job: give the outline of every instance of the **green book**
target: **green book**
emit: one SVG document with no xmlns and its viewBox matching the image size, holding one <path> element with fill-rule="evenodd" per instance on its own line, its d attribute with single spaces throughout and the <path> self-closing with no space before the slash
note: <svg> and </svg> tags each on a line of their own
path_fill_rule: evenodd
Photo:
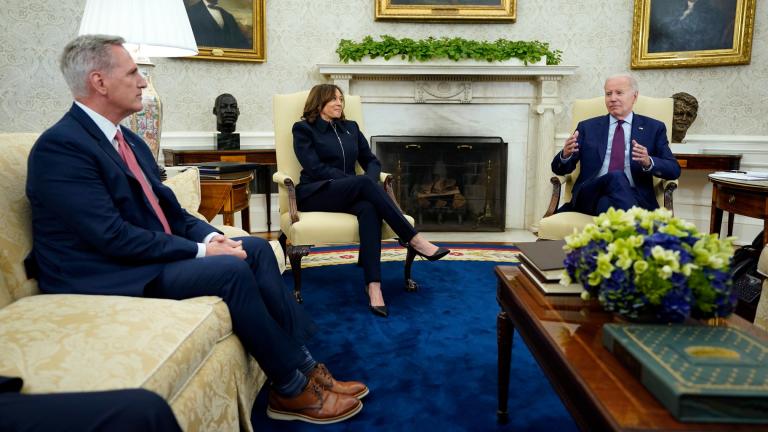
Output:
<svg viewBox="0 0 768 432">
<path fill-rule="evenodd" d="M 603 328 L 603 345 L 617 357 L 673 415 L 678 421 L 687 422 L 768 423 L 768 343 L 735 328 L 686 325 L 673 325 L 605 324 Z"/>
</svg>

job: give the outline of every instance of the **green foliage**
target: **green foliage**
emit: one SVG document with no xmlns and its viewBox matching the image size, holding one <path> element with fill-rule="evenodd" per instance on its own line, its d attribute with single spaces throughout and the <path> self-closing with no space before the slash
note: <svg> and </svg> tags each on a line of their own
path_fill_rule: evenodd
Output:
<svg viewBox="0 0 768 432">
<path fill-rule="evenodd" d="M 493 42 L 469 40 L 461 38 L 435 38 L 431 37 L 421 40 L 415 40 L 408 38 L 398 39 L 388 35 L 382 35 L 379 41 L 374 40 L 372 36 L 366 36 L 360 43 L 345 39 L 341 40 L 336 51 L 341 61 L 345 63 L 359 61 L 366 56 L 373 58 L 382 57 L 387 60 L 398 55 L 403 59 L 410 61 L 424 61 L 445 58 L 457 61 L 463 59 L 472 59 L 491 62 L 496 61 L 502 61 L 514 58 L 522 60 L 525 64 L 538 62 L 546 55 L 548 65 L 558 65 L 561 61 L 561 50 L 551 50 L 548 43 L 537 41 L 512 41 L 504 39 L 499 39 Z"/>
</svg>

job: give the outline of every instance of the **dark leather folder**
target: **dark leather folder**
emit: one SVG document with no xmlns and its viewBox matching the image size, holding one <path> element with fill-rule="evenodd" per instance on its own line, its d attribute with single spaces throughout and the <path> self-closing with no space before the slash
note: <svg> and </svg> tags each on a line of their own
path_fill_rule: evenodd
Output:
<svg viewBox="0 0 768 432">
<path fill-rule="evenodd" d="M 562 269 L 564 268 L 564 262 L 566 255 L 563 249 L 565 242 L 564 240 L 549 240 L 547 241 L 523 242 L 515 244 L 525 256 L 538 270 L 543 271 Z"/>
</svg>

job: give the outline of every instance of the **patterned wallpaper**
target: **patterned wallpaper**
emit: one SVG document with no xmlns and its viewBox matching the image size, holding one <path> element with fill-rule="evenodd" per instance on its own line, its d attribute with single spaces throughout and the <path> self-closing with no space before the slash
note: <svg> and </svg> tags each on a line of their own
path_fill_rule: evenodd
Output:
<svg viewBox="0 0 768 432">
<path fill-rule="evenodd" d="M 580 67 L 576 75 L 563 82 L 564 101 L 600 95 L 604 76 L 627 70 L 630 60 L 632 0 L 568 0 L 518 0 L 518 22 L 514 24 L 439 24 L 374 22 L 373 0 L 267 0 L 267 62 L 263 64 L 203 61 L 186 59 L 156 59 L 155 86 L 164 99 L 165 117 L 164 132 L 215 131 L 215 119 L 211 112 L 215 96 L 224 92 L 233 93 L 239 101 L 241 111 L 238 132 L 271 132 L 271 94 L 305 89 L 322 80 L 315 67 L 316 63 L 332 63 L 338 61 L 334 51 L 339 38 L 359 39 L 366 35 L 390 34 L 397 37 L 456 36 L 477 39 L 540 39 L 563 51 L 563 63 Z M 0 23 L 0 132 L 40 131 L 55 122 L 68 107 L 71 99 L 58 70 L 56 58 L 67 41 L 76 35 L 85 0 L 29 0 L 4 9 Z M 681 90 L 696 95 L 700 103 L 699 116 L 688 134 L 723 135 L 768 135 L 768 123 L 761 108 L 768 105 L 768 22 L 766 15 L 767 0 L 757 0 L 757 14 L 751 65 L 712 68 L 635 70 L 642 93 L 651 96 L 668 96 Z M 565 132 L 569 121 L 567 108 L 559 119 L 558 131 Z"/>
</svg>

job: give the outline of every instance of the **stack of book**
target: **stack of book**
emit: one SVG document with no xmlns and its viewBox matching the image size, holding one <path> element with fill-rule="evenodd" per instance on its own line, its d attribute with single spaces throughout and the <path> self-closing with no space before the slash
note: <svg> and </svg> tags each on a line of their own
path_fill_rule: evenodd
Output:
<svg viewBox="0 0 768 432">
<path fill-rule="evenodd" d="M 206 162 L 191 164 L 198 167 L 201 179 L 237 179 L 248 175 L 254 170 L 258 168 L 260 164 L 243 162 L 219 161 L 213 162 Z"/>
<path fill-rule="evenodd" d="M 563 247 L 565 244 L 564 240 L 543 241 L 516 243 L 521 252 L 518 256 L 521 270 L 538 288 L 546 294 L 580 294 L 583 289 L 580 284 L 561 285 L 559 281 L 564 270 L 564 261 L 566 257 Z"/>
</svg>

